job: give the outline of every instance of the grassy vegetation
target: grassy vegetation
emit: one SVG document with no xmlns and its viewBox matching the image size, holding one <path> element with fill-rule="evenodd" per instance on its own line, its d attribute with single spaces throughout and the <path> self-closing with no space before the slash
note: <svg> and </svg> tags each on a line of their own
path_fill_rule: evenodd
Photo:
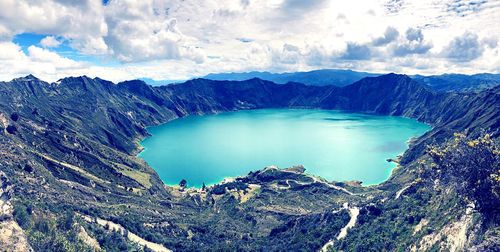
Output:
<svg viewBox="0 0 500 252">
<path fill-rule="evenodd" d="M 69 252 L 74 252 L 95 251 L 94 247 L 84 242 L 80 234 L 81 227 L 94 239 L 98 242 L 98 245 L 102 251 L 144 251 L 148 249 L 127 240 L 124 235 L 107 229 L 95 224 L 85 222 L 79 217 L 75 213 L 71 208 L 65 210 L 61 209 L 53 209 L 49 212 L 47 209 L 39 208 L 19 202 L 15 206 L 13 215 L 18 224 L 23 228 L 34 251 Z"/>
<path fill-rule="evenodd" d="M 55 251 L 59 252 L 70 251 L 93 251 L 91 247 L 88 246 L 78 239 L 77 230 L 75 225 L 75 220 L 74 213 L 70 211 L 62 213 L 58 216 L 51 213 L 34 210 L 31 206 L 27 206 L 20 204 L 16 204 L 13 215 L 18 224 L 25 230 L 27 236 L 30 244 L 35 251 Z"/>
<path fill-rule="evenodd" d="M 140 171 L 129 169 L 120 170 L 120 172 L 126 176 L 131 178 L 138 182 L 139 183 L 147 189 L 151 188 L 152 185 L 150 181 L 150 174 Z"/>
</svg>

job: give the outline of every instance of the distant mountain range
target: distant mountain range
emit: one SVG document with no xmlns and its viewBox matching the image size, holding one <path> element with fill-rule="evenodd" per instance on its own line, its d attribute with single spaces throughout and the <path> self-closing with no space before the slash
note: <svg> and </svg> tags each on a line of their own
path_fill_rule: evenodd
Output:
<svg viewBox="0 0 500 252">
<path fill-rule="evenodd" d="M 274 82 L 280 84 L 284 84 L 290 82 L 296 82 L 308 85 L 320 86 L 331 85 L 342 87 L 353 83 L 365 77 L 373 77 L 378 76 L 381 74 L 362 72 L 358 72 L 350 70 L 328 69 L 324 69 L 322 70 L 317 70 L 306 72 L 276 73 L 252 71 L 254 72 L 234 73 L 226 73 L 210 74 L 204 77 L 205 79 L 218 80 L 230 80 L 239 81 L 257 78 Z"/>
<path fill-rule="evenodd" d="M 302 72 L 276 73 L 256 71 L 248 72 L 216 73 L 208 74 L 202 78 L 206 79 L 224 81 L 224 80 L 233 81 L 242 81 L 257 78 L 273 82 L 279 84 L 285 84 L 289 82 L 295 82 L 313 86 L 322 86 L 331 85 L 341 87 L 349 85 L 366 77 L 374 77 L 382 75 L 378 73 L 359 72 L 350 70 L 330 69 L 323 69 L 314 71 Z M 430 87 L 434 90 L 442 92 L 455 91 L 475 91 L 490 88 L 500 84 L 500 74 L 481 73 L 472 75 L 458 74 L 448 74 L 424 76 L 425 75 L 414 75 L 410 77 L 417 81 Z M 151 85 L 157 86 L 185 82 L 181 80 L 165 80 L 157 81 L 147 78 L 140 79 Z"/>
<path fill-rule="evenodd" d="M 180 83 L 186 81 L 184 80 L 156 80 L 149 78 L 139 78 L 139 80 L 143 81 L 148 84 L 152 86 L 161 86 L 176 83 Z"/>
<path fill-rule="evenodd" d="M 428 76 L 424 76 L 420 75 L 412 76 L 413 79 L 434 89 L 438 91 L 450 91 L 454 90 L 461 91 L 469 91 L 480 90 L 490 88 L 500 84 L 500 74 L 495 74 L 484 73 L 480 74 L 469 75 L 459 74 L 448 74 Z"/>
</svg>

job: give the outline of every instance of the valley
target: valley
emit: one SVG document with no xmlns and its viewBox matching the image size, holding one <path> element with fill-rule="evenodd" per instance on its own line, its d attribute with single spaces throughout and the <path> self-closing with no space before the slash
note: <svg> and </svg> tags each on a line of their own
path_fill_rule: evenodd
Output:
<svg viewBox="0 0 500 252">
<path fill-rule="evenodd" d="M 455 148 L 473 148 L 466 143 L 471 142 L 490 158 L 487 165 L 498 165 L 497 141 L 500 118 L 500 90 L 498 86 L 478 92 L 439 92 L 417 82 L 405 75 L 389 74 L 376 77 L 368 77 L 344 87 L 328 86 L 309 86 L 299 83 L 277 84 L 259 79 L 240 81 L 219 81 L 196 79 L 180 84 L 152 87 L 141 81 L 129 81 L 116 84 L 99 78 L 69 77 L 54 83 L 47 83 L 31 75 L 0 84 L 0 121 L 3 129 L 0 137 L 1 165 L 9 184 L 15 186 L 9 200 L 15 206 L 11 217 L 23 230 L 31 247 L 36 251 L 57 246 L 68 246 L 80 252 L 92 246 L 77 238 L 76 232 L 82 229 L 104 248 L 123 248 L 145 250 L 144 246 L 128 240 L 129 236 L 111 231 L 99 224 L 99 220 L 115 223 L 143 240 L 171 250 L 284 250 L 318 250 L 328 243 L 328 250 L 363 250 L 444 249 L 454 247 L 473 249 L 495 248 L 498 244 L 498 215 L 487 208 L 467 209 L 464 193 L 453 183 L 441 184 L 434 170 L 436 154 Z M 136 155 L 140 149 L 139 142 L 149 136 L 146 128 L 191 115 L 203 115 L 242 110 L 267 108 L 322 109 L 407 117 L 432 125 L 432 129 L 413 141 L 398 161 L 398 166 L 387 181 L 379 185 L 366 187 L 354 182 L 333 182 L 307 174 L 301 166 L 284 169 L 269 167 L 200 190 L 175 186 L 165 186 L 157 173 Z M 456 136 L 457 132 L 467 132 L 467 137 Z M 88 216 L 96 221 L 87 221 L 78 216 Z M 464 227 L 465 232 L 455 232 L 456 227 Z M 446 146 L 455 141 L 464 145 Z M 475 152 L 456 152 L 477 156 Z M 442 241 L 444 236 L 455 238 Z M 353 221 L 354 209 L 357 217 Z"/>
</svg>

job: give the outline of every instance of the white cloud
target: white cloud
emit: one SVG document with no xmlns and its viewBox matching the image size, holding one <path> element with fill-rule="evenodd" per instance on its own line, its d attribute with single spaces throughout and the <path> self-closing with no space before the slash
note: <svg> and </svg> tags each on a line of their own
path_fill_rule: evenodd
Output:
<svg viewBox="0 0 500 252">
<path fill-rule="evenodd" d="M 56 53 L 39 47 L 33 46 L 28 46 L 28 56 L 31 62 L 36 63 L 48 63 L 54 66 L 59 69 L 73 68 L 77 67 L 82 66 L 82 64 L 73 60 L 63 57 Z"/>
<path fill-rule="evenodd" d="M 43 34 L 59 35 L 76 42 L 72 45 L 83 52 L 96 53 L 105 53 L 107 49 L 104 45 L 100 43 L 99 38 L 107 33 L 107 25 L 104 18 L 102 5 L 100 1 L 94 0 L 71 1 L 51 0 L 34 0 L 30 1 L 2 0 L 0 3 L 0 37 L 9 38 L 19 33 L 28 32 Z"/>
<path fill-rule="evenodd" d="M 7 61 L 22 60 L 25 56 L 21 49 L 21 47 L 16 44 L 9 42 L 0 42 L 0 62 Z"/>
<path fill-rule="evenodd" d="M 58 47 L 62 42 L 57 39 L 53 36 L 47 36 L 40 41 L 40 45 L 41 45 L 46 48 L 53 47 Z"/>
<path fill-rule="evenodd" d="M 397 29 L 391 26 L 388 26 L 383 36 L 380 37 L 376 39 L 371 43 L 376 46 L 381 46 L 386 45 L 397 39 L 399 35 L 399 33 Z"/>
<path fill-rule="evenodd" d="M 477 35 L 471 32 L 467 32 L 460 36 L 455 38 L 450 42 L 448 46 L 444 48 L 441 54 L 445 57 L 455 61 L 470 61 L 480 57 L 484 51 L 484 45 L 480 43 Z"/>
<path fill-rule="evenodd" d="M 372 54 L 372 52 L 369 46 L 355 43 L 348 42 L 346 50 L 343 55 L 342 53 L 341 59 L 350 60 L 367 60 L 371 58 Z"/>
<path fill-rule="evenodd" d="M 498 38 L 494 37 L 487 37 L 483 39 L 482 42 L 483 43 L 489 47 L 490 48 L 496 48 L 498 45 Z"/>
<path fill-rule="evenodd" d="M 111 1 L 106 7 L 106 21 L 109 27 L 109 32 L 104 38 L 105 43 L 112 49 L 112 54 L 121 61 L 126 62 L 133 62 L 160 59 L 180 59 L 181 53 L 179 49 L 183 36 L 176 27 L 177 19 L 168 17 L 166 6 L 156 6 L 150 1 Z"/>
<path fill-rule="evenodd" d="M 150 77 L 156 79 L 180 79 L 204 75 L 211 72 L 260 70 L 283 71 L 309 70 L 315 68 L 351 68 L 355 70 L 418 73 L 461 72 L 479 72 L 498 71 L 500 56 L 498 45 L 498 29 L 500 5 L 494 1 L 429 0 L 409 1 L 366 0 L 338 1 L 319 0 L 309 1 L 287 0 L 147 0 L 139 1 L 111 0 L 106 6 L 99 0 L 70 1 L 66 0 L 33 0 L 29 1 L 1 0 L 0 5 L 0 40 L 10 41 L 15 34 L 26 32 L 49 35 L 39 43 L 43 48 L 34 47 L 28 50 L 27 55 L 11 44 L 5 47 L 9 52 L 0 52 L 0 59 L 2 66 L 8 63 L 23 72 L 37 71 L 52 79 L 61 74 L 55 72 L 111 75 L 114 80 L 130 77 Z M 115 66 L 103 67 L 62 57 L 46 49 L 57 46 L 62 40 L 83 54 L 96 55 L 100 58 L 119 60 L 122 64 Z M 463 30 L 473 31 L 473 37 L 464 37 Z M 460 53 L 460 45 L 464 45 L 469 49 Z M 1 69 L 3 76 L 10 70 Z"/>
<path fill-rule="evenodd" d="M 433 46 L 431 42 L 427 42 L 424 38 L 424 36 L 421 29 L 408 28 L 403 39 L 400 38 L 395 44 L 391 46 L 392 54 L 397 57 L 403 57 L 409 55 L 418 54 L 422 55 L 427 53 Z"/>
<path fill-rule="evenodd" d="M 107 77 L 112 80 L 123 80 L 134 76 L 120 69 L 97 67 L 92 66 L 88 63 L 84 62 L 78 62 L 61 56 L 53 51 L 35 46 L 31 46 L 27 48 L 27 54 L 22 51 L 21 47 L 11 42 L 0 42 L 0 71 L 0 80 L 9 80 L 16 77 L 24 76 L 28 74 L 32 74 L 46 81 L 55 81 L 60 78 L 68 76 L 76 76 L 83 75 Z"/>
</svg>

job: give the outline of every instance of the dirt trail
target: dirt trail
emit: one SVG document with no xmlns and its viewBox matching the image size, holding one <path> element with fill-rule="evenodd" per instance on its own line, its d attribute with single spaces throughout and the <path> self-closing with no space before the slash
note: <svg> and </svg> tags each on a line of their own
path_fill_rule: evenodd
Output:
<svg viewBox="0 0 500 252">
<path fill-rule="evenodd" d="M 339 211 L 343 209 L 347 209 L 349 211 L 350 219 L 348 223 L 342 228 L 339 234 L 336 238 L 331 240 L 324 245 L 320 250 L 320 252 L 325 252 L 329 251 L 329 248 L 334 244 L 335 240 L 340 240 L 341 239 L 345 238 L 347 234 L 347 231 L 355 226 L 360 211 L 359 207 L 353 206 L 355 207 L 349 207 L 348 202 L 344 203 L 344 204 L 342 209 L 338 210 Z"/>
<path fill-rule="evenodd" d="M 345 238 L 347 234 L 348 229 L 350 229 L 354 227 L 357 221 L 357 218 L 359 214 L 360 210 L 358 207 L 355 207 L 349 208 L 347 202 L 344 207 L 344 208 L 348 208 L 350 217 L 351 217 L 349 221 L 341 230 L 341 231 L 337 237 L 337 241 L 338 240 Z"/>
<path fill-rule="evenodd" d="M 410 183 L 410 184 L 406 186 L 399 190 L 396 194 L 395 199 L 398 199 L 404 192 L 405 191 L 415 184 L 416 183 Z"/>
<path fill-rule="evenodd" d="M 330 188 L 342 191 L 350 195 L 355 195 L 355 194 L 348 190 L 342 187 L 334 185 L 326 181 L 320 179 L 314 176 L 303 173 L 298 172 L 290 170 L 282 170 L 280 171 L 286 172 L 304 175 L 305 176 L 312 179 L 314 181 L 310 183 L 296 181 L 294 180 L 297 184 L 306 185 L 312 184 L 315 183 L 320 183 L 325 185 Z M 277 167 L 271 166 L 270 168 L 278 169 Z M 288 184 L 288 179 L 287 182 Z"/>
<path fill-rule="evenodd" d="M 144 247 L 146 246 L 150 249 L 156 252 L 168 252 L 172 251 L 162 245 L 147 241 L 146 240 L 131 232 L 127 230 L 122 226 L 113 222 L 98 218 L 94 220 L 100 225 L 104 227 L 108 226 L 108 230 L 112 230 L 121 234 L 124 235 L 126 234 L 126 238 L 133 242 L 134 242 Z M 89 216 L 81 214 L 79 214 L 85 221 L 90 222 L 94 222 L 93 218 Z"/>
</svg>

